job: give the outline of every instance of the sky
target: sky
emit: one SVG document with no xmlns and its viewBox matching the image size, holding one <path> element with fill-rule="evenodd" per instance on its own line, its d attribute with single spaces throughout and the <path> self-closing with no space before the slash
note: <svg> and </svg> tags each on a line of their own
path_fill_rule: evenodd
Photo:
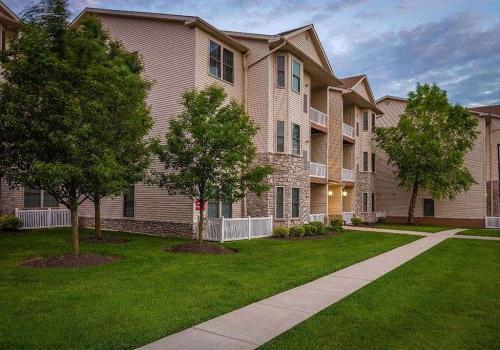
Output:
<svg viewBox="0 0 500 350">
<path fill-rule="evenodd" d="M 371 0 L 239 0 L 185 1 L 165 0 L 69 0 L 70 8 L 74 17 L 85 7 L 93 7 L 189 15 L 201 17 L 220 29 L 257 33 L 272 34 L 313 23 L 337 77 L 367 74 L 376 98 L 386 95 L 405 97 L 409 91 L 414 90 L 417 83 L 434 83 L 446 90 L 451 101 L 467 106 L 500 104 L 500 0 Z M 30 4 L 31 0 L 3 0 L 18 15 Z"/>
</svg>

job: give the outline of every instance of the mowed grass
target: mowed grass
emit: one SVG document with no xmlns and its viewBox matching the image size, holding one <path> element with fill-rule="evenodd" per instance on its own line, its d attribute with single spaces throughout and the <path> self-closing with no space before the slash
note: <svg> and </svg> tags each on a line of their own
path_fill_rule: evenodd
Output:
<svg viewBox="0 0 500 350">
<path fill-rule="evenodd" d="M 500 230 L 496 229 L 467 229 L 469 230 L 462 231 L 457 234 L 462 235 L 468 235 L 479 236 L 483 236 L 500 237 Z"/>
<path fill-rule="evenodd" d="M 500 242 L 449 239 L 440 244 L 339 302 L 326 309 L 265 345 L 262 349 L 500 349 L 500 277 Z"/>
<path fill-rule="evenodd" d="M 410 231 L 425 232 L 434 233 L 442 231 L 449 229 L 451 229 L 451 227 L 440 226 L 426 225 L 416 225 L 402 224 L 382 223 L 378 223 L 374 225 L 377 228 L 400 230 Z"/>
<path fill-rule="evenodd" d="M 63 254 L 69 250 L 69 230 L 62 229 L 33 232 L 13 233 L 0 233 L 0 349 L 132 349 L 243 306 L 320 277 L 329 273 L 412 241 L 419 237 L 353 232 L 316 240 L 288 241 L 265 239 L 228 243 L 224 246 L 240 249 L 240 253 L 227 255 L 198 255 L 166 253 L 161 249 L 183 242 L 182 240 L 120 233 L 109 234 L 130 238 L 130 242 L 117 245 L 82 244 L 82 251 L 122 256 L 123 260 L 108 265 L 75 269 L 34 269 L 18 266 L 27 257 Z M 93 231 L 83 231 L 81 236 L 88 235 Z"/>
</svg>

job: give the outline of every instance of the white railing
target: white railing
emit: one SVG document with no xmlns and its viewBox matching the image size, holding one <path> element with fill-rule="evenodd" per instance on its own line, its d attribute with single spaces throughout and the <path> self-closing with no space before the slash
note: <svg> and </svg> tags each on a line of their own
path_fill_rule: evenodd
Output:
<svg viewBox="0 0 500 350">
<path fill-rule="evenodd" d="M 236 218 L 228 218 L 220 217 L 222 218 L 211 219 L 207 219 L 206 227 L 204 233 L 204 240 L 217 241 L 223 242 L 228 241 L 241 240 L 266 237 L 272 236 L 272 227 L 273 229 L 272 217 L 258 217 Z"/>
<path fill-rule="evenodd" d="M 40 228 L 63 227 L 67 227 L 71 226 L 71 215 L 70 210 L 66 209 L 54 209 L 50 208 L 46 210 L 22 210 L 15 208 L 15 216 L 22 220 L 22 224 L 21 229 L 36 229 Z"/>
<path fill-rule="evenodd" d="M 326 126 L 327 124 L 327 115 L 324 113 L 318 110 L 311 107 L 309 109 L 310 120 L 313 122 L 314 122 L 323 126 Z"/>
<path fill-rule="evenodd" d="M 353 139 L 355 138 L 355 129 L 351 126 L 347 124 L 343 123 L 342 128 L 343 135 Z"/>
<path fill-rule="evenodd" d="M 326 214 L 310 214 L 309 217 L 309 222 L 320 222 L 325 223 L 326 221 Z"/>
<path fill-rule="evenodd" d="M 377 219 L 380 218 L 385 218 L 386 216 L 386 211 L 377 211 L 376 213 L 376 217 Z"/>
<path fill-rule="evenodd" d="M 485 228 L 500 228 L 500 217 L 485 217 Z"/>
<path fill-rule="evenodd" d="M 346 225 L 350 225 L 351 223 L 351 221 L 354 216 L 354 212 L 343 212 L 342 215 L 344 221 Z"/>
<path fill-rule="evenodd" d="M 318 163 L 310 162 L 310 176 L 326 178 L 326 173 L 327 169 L 326 165 Z"/>
<path fill-rule="evenodd" d="M 343 168 L 342 171 L 342 181 L 348 181 L 353 182 L 355 181 L 354 170 L 348 169 Z"/>
</svg>

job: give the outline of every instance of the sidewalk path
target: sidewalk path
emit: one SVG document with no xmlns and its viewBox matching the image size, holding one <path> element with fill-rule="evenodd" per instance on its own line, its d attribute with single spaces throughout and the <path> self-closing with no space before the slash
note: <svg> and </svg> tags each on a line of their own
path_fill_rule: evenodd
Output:
<svg viewBox="0 0 500 350">
<path fill-rule="evenodd" d="M 451 238 L 466 239 L 485 240 L 487 240 L 500 241 L 500 237 L 484 236 L 463 235 L 462 235 L 455 235 Z"/>
<path fill-rule="evenodd" d="M 168 336 L 141 348 L 146 350 L 175 349 L 254 349 L 312 316 L 327 307 L 335 303 L 359 289 L 457 233 L 461 229 L 453 229 L 432 234 L 413 242 L 343 269 L 314 281 L 268 298 L 205 322 L 175 334 Z"/>
<path fill-rule="evenodd" d="M 423 236 L 433 235 L 436 233 L 424 232 L 417 231 L 401 230 L 392 229 L 376 228 L 369 227 L 353 226 L 343 226 L 345 230 L 350 231 L 376 232 L 387 233 L 406 234 L 410 235 Z M 445 231 L 440 231 L 443 232 Z"/>
</svg>

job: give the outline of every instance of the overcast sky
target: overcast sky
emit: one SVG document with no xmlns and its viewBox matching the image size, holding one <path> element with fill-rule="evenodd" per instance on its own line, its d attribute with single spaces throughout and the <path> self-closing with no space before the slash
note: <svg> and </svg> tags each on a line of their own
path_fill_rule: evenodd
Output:
<svg viewBox="0 0 500 350">
<path fill-rule="evenodd" d="M 191 15 L 199 16 L 221 29 L 273 34 L 306 24 L 313 23 L 323 44 L 336 75 L 340 77 L 367 73 L 376 97 L 387 95 L 405 96 L 418 83 L 435 83 L 447 90 L 451 100 L 466 105 L 500 104 L 500 0 L 445 0 L 381 0 L 377 1 L 361 0 L 327 0 L 321 1 L 297 0 L 213 0 L 209 1 L 139 0 L 69 0 L 71 11 L 76 16 L 85 6 L 94 7 Z M 30 0 L 3 0 L 9 7 L 19 14 L 30 4 Z"/>
</svg>

